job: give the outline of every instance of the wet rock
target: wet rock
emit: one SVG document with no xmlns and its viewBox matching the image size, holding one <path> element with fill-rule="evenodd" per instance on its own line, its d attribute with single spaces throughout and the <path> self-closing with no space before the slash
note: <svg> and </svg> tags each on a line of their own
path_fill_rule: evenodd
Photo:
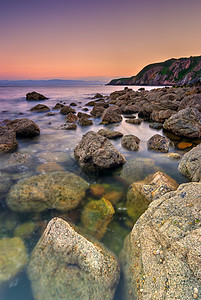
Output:
<svg viewBox="0 0 201 300">
<path fill-rule="evenodd" d="M 60 113 L 64 115 L 66 115 L 70 113 L 75 113 L 75 110 L 71 107 L 66 105 L 64 106 L 60 109 Z"/>
<path fill-rule="evenodd" d="M 93 98 L 93 99 L 102 98 L 103 98 L 103 95 L 99 93 L 96 93 L 94 97 Z"/>
<path fill-rule="evenodd" d="M 0 126 L 0 153 L 5 153 L 13 151 L 17 149 L 18 145 L 18 143 L 16 139 L 16 134 L 13 130 L 9 129 L 5 126 Z"/>
<path fill-rule="evenodd" d="M 200 296 L 201 286 L 201 280 L 200 241 L 201 237 L 200 224 L 200 215 L 199 211 L 201 196 L 201 183 L 188 183 L 180 185 L 177 190 L 167 193 L 160 198 L 152 202 L 144 214 L 139 218 L 132 231 L 126 239 L 124 243 L 124 248 L 121 254 L 123 271 L 124 273 L 127 293 L 127 299 L 193 299 L 194 289 L 195 287 L 198 297 Z"/>
<path fill-rule="evenodd" d="M 74 150 L 75 157 L 79 162 L 80 166 L 85 169 L 90 171 L 108 169 L 116 167 L 125 163 L 126 161 L 122 154 L 114 147 L 108 139 L 99 135 L 92 131 L 90 131 L 83 135 L 82 139 L 78 145 Z"/>
<path fill-rule="evenodd" d="M 57 113 L 49 112 L 44 115 L 49 116 L 55 116 L 56 114 Z"/>
<path fill-rule="evenodd" d="M 148 140 L 147 144 L 148 150 L 151 150 L 161 152 L 167 152 L 169 151 L 170 143 L 170 139 L 166 137 L 162 136 L 158 134 L 157 134 L 153 136 Z"/>
<path fill-rule="evenodd" d="M 104 110 L 104 111 L 101 118 L 102 119 L 102 123 L 106 124 L 117 123 L 121 122 L 122 121 L 122 117 L 120 113 L 119 112 L 119 108 L 117 107 L 112 106 L 108 108 Z"/>
<path fill-rule="evenodd" d="M 33 121 L 26 118 L 21 118 L 23 119 L 16 119 L 12 121 L 8 121 L 7 124 L 6 123 L 8 129 L 11 129 L 15 131 L 16 132 L 16 136 L 19 137 L 27 138 L 34 137 L 40 134 L 40 129 Z"/>
<path fill-rule="evenodd" d="M 77 129 L 77 125 L 74 123 L 68 123 L 61 125 L 57 128 L 60 130 L 76 130 Z"/>
<path fill-rule="evenodd" d="M 94 101 L 90 101 L 84 105 L 88 106 L 93 106 L 97 103 Z"/>
<path fill-rule="evenodd" d="M 7 283 L 15 277 L 24 267 L 27 263 L 28 261 L 28 257 L 26 249 L 24 244 L 20 237 L 15 237 L 13 238 L 4 238 L 0 240 L 0 287 Z"/>
<path fill-rule="evenodd" d="M 6 201 L 9 208 L 14 211 L 25 212 L 39 212 L 43 211 L 47 209 L 55 209 L 63 211 L 68 211 L 77 207 L 77 206 L 84 197 L 86 189 L 88 188 L 88 184 L 85 180 L 78 176 L 72 173 L 62 172 L 54 172 L 40 175 L 33 176 L 27 179 L 20 180 L 17 184 L 13 185 L 8 194 Z"/>
<path fill-rule="evenodd" d="M 113 206 L 114 205 L 115 205 L 124 198 L 124 193 L 121 191 L 115 190 L 113 190 L 104 194 L 104 199 L 105 199 L 111 202 Z"/>
<path fill-rule="evenodd" d="M 188 148 L 192 146 L 192 143 L 186 142 L 181 142 L 177 145 L 178 149 L 183 149 L 181 150 Z"/>
<path fill-rule="evenodd" d="M 131 135 L 125 135 L 121 140 L 121 142 L 122 146 L 129 150 L 137 151 L 139 148 L 140 139 L 134 135 L 130 134 Z"/>
<path fill-rule="evenodd" d="M 103 199 L 91 201 L 84 207 L 81 218 L 82 223 L 89 233 L 89 234 L 97 239 L 101 239 L 104 235 L 107 229 L 108 224 L 112 221 L 113 217 L 113 215 L 115 212 L 113 207 L 110 201 L 109 201 L 104 198 L 101 198 Z"/>
<path fill-rule="evenodd" d="M 26 100 L 37 100 L 35 101 L 39 100 L 43 100 L 48 99 L 48 98 L 41 94 L 34 91 L 33 92 L 27 93 L 26 96 Z"/>
<path fill-rule="evenodd" d="M 130 114 L 137 113 L 139 111 L 139 107 L 135 105 L 127 105 L 122 108 L 122 113 L 125 114 Z"/>
<path fill-rule="evenodd" d="M 165 130 L 172 131 L 174 134 L 191 138 L 200 138 L 201 136 L 201 114 L 196 108 L 192 108 L 188 107 L 188 108 L 182 110 L 165 121 L 163 127 Z"/>
<path fill-rule="evenodd" d="M 90 192 L 91 192 L 93 196 L 100 198 L 105 193 L 105 189 L 103 185 L 99 184 L 94 184 L 90 185 Z"/>
<path fill-rule="evenodd" d="M 78 124 L 81 126 L 88 126 L 93 125 L 93 124 L 92 120 L 89 119 L 85 117 L 80 117 L 82 118 L 79 118 Z"/>
<path fill-rule="evenodd" d="M 163 128 L 163 124 L 161 123 L 153 123 L 149 125 L 150 128 L 155 129 L 162 129 Z"/>
<path fill-rule="evenodd" d="M 169 158 L 174 159 L 180 159 L 181 158 L 180 154 L 176 153 L 169 153 L 168 156 Z"/>
<path fill-rule="evenodd" d="M 139 118 L 137 119 L 131 119 L 125 120 L 125 122 L 131 124 L 140 125 L 142 123 L 143 119 Z"/>
<path fill-rule="evenodd" d="M 72 123 L 76 123 L 78 121 L 78 117 L 72 113 L 68 113 L 66 117 L 65 118 L 67 122 Z"/>
<path fill-rule="evenodd" d="M 12 182 L 9 175 L 5 173 L 1 172 L 0 173 L 0 200 L 2 199 L 9 190 L 12 184 Z"/>
<path fill-rule="evenodd" d="M 112 300 L 119 280 L 120 269 L 116 258 L 100 244 L 94 244 L 79 234 L 66 222 L 58 218 L 54 218 L 49 223 L 43 235 L 34 250 L 31 256 L 31 260 L 28 269 L 28 276 L 31 281 L 34 298 L 38 300 L 74 300 L 81 299 L 86 300 L 93 299 L 100 300 L 105 299 Z"/>
<path fill-rule="evenodd" d="M 55 110 L 60 110 L 63 106 L 64 108 L 64 104 L 60 103 L 58 103 L 52 108 Z"/>
<path fill-rule="evenodd" d="M 100 129 L 97 133 L 100 135 L 105 137 L 109 139 L 114 139 L 122 137 L 124 135 L 120 132 L 107 129 Z"/>
<path fill-rule="evenodd" d="M 199 144 L 199 145 L 188 152 L 184 155 L 178 167 L 179 172 L 181 172 L 181 173 L 192 181 L 196 181 L 197 182 L 201 181 L 201 144 Z"/>
<path fill-rule="evenodd" d="M 149 120 L 150 118 L 150 113 L 145 110 L 140 110 L 138 114 L 138 117 L 144 119 L 145 120 Z"/>
<path fill-rule="evenodd" d="M 100 103 L 96 103 L 96 106 L 95 104 L 93 108 L 90 113 L 90 114 L 95 117 L 101 117 L 105 109 L 105 108 L 109 106 L 109 104 L 106 105 L 106 106 Z"/>
<path fill-rule="evenodd" d="M 89 109 L 85 107 L 81 110 L 86 111 L 90 110 Z"/>
<path fill-rule="evenodd" d="M 90 118 L 91 116 L 91 115 L 84 113 L 80 112 L 79 111 L 77 115 L 79 119 L 80 118 L 85 117 L 87 118 Z"/>
<path fill-rule="evenodd" d="M 73 102 L 69 104 L 71 105 L 69 106 L 77 106 L 77 104 Z"/>
<path fill-rule="evenodd" d="M 54 162 L 49 162 L 47 163 L 46 163 L 39 165 L 36 169 L 37 172 L 43 173 L 56 172 L 58 171 L 63 172 L 64 170 L 64 168 L 60 165 Z"/>
<path fill-rule="evenodd" d="M 43 112 L 51 111 L 49 110 L 51 109 L 47 106 L 42 104 L 39 104 L 35 106 L 30 109 L 30 111 Z"/>
<path fill-rule="evenodd" d="M 31 221 L 27 222 L 26 222 L 16 227 L 14 231 L 14 237 L 19 237 L 23 239 L 25 239 L 31 236 L 34 232 L 36 228 L 36 223 L 35 223 Z"/>
</svg>

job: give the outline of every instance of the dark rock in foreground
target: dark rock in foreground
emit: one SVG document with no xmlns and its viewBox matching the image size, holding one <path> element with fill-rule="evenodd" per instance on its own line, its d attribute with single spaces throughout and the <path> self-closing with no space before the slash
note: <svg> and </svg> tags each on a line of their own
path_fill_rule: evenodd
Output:
<svg viewBox="0 0 201 300">
<path fill-rule="evenodd" d="M 17 119 L 10 121 L 9 120 L 6 124 L 8 129 L 14 130 L 16 132 L 16 136 L 19 137 L 26 137 L 24 138 L 34 137 L 40 134 L 40 129 L 33 121 L 26 118 L 21 118 L 23 119 Z"/>
<path fill-rule="evenodd" d="M 46 229 L 31 255 L 31 260 L 28 269 L 28 275 L 31 282 L 34 298 L 38 300 L 75 300 L 79 299 L 88 300 L 94 299 L 99 300 L 107 299 L 112 300 L 119 280 L 120 269 L 116 258 L 107 250 L 99 244 L 94 244 L 76 232 L 68 223 L 63 220 L 58 218 L 54 218 L 49 223 Z"/>
<path fill-rule="evenodd" d="M 199 144 L 199 145 L 188 152 L 184 155 L 179 165 L 178 169 L 181 173 L 192 181 L 196 181 L 197 182 L 201 181 L 201 144 Z"/>
<path fill-rule="evenodd" d="M 122 154 L 115 148 L 107 138 L 101 136 L 93 131 L 90 131 L 83 135 L 82 139 L 78 145 L 74 150 L 75 157 L 79 162 L 80 166 L 85 169 L 90 171 L 108 169 L 116 167 L 125 163 L 126 161 Z"/>
<path fill-rule="evenodd" d="M 16 139 L 16 132 L 11 129 L 9 129 L 5 126 L 0 126 L 0 153 L 4 153 L 14 151 L 18 147 L 18 143 Z"/>
<path fill-rule="evenodd" d="M 177 299 L 199 299 L 201 295 L 201 260 L 200 256 L 201 250 L 200 246 L 201 234 L 200 209 L 201 193 L 201 183 L 188 183 L 180 185 L 177 190 L 165 194 L 159 199 L 153 201 L 143 215 L 138 219 L 131 232 L 124 242 L 124 248 L 121 254 L 122 261 L 122 265 L 124 273 L 128 300 L 139 299 L 139 300 L 154 299 L 160 300 Z"/>
<path fill-rule="evenodd" d="M 158 134 L 157 134 L 153 136 L 148 140 L 147 144 L 148 150 L 156 151 L 161 152 L 167 152 L 169 151 L 170 143 L 170 139 L 166 137 L 162 136 Z"/>
<path fill-rule="evenodd" d="M 35 101 L 39 100 L 43 100 L 48 99 L 48 98 L 41 94 L 34 91 L 26 94 L 26 100 L 35 100 Z"/>
<path fill-rule="evenodd" d="M 200 138 L 201 136 L 201 114 L 196 108 L 192 108 L 188 107 L 188 108 L 182 110 L 165 121 L 163 128 L 167 130 L 172 131 L 174 134 L 191 138 Z"/>
</svg>

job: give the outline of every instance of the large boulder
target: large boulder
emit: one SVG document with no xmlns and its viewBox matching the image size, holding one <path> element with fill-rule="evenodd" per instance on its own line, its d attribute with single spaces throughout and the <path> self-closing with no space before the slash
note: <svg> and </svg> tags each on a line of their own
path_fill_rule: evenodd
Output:
<svg viewBox="0 0 201 300">
<path fill-rule="evenodd" d="M 33 121 L 26 118 L 21 118 L 23 119 L 17 119 L 10 121 L 9 120 L 6 124 L 8 129 L 14 130 L 16 132 L 16 136 L 25 138 L 34 137 L 40 134 L 40 129 Z"/>
<path fill-rule="evenodd" d="M 148 150 L 150 150 L 160 152 L 167 152 L 169 151 L 170 143 L 170 139 L 166 137 L 162 136 L 158 134 L 156 134 L 150 138 L 147 143 Z"/>
<path fill-rule="evenodd" d="M 199 145 L 188 152 L 184 155 L 178 167 L 178 169 L 181 173 L 187 177 L 192 181 L 196 181 L 197 182 L 201 181 L 201 144 L 199 144 Z"/>
<path fill-rule="evenodd" d="M 0 287 L 2 287 L 16 276 L 24 267 L 27 264 L 28 260 L 28 255 L 24 244 L 20 237 L 15 237 L 13 238 L 6 238 L 0 239 Z"/>
<path fill-rule="evenodd" d="M 101 118 L 102 119 L 102 123 L 106 124 L 117 123 L 122 121 L 122 116 L 121 116 L 119 108 L 115 106 L 112 106 L 108 108 L 104 110 L 104 111 Z"/>
<path fill-rule="evenodd" d="M 75 157 L 79 162 L 80 166 L 85 169 L 91 171 L 97 170 L 98 171 L 112 168 L 117 167 L 125 163 L 126 161 L 122 154 L 115 148 L 107 138 L 101 136 L 93 131 L 90 131 L 83 135 L 82 139 L 75 149 L 74 148 L 74 153 Z"/>
<path fill-rule="evenodd" d="M 41 94 L 34 91 L 33 92 L 27 93 L 26 96 L 26 100 L 37 100 L 35 101 L 39 100 L 43 100 L 48 99 L 48 98 Z"/>
<path fill-rule="evenodd" d="M 68 211 L 77 207 L 81 200 L 84 198 L 86 189 L 88 188 L 88 184 L 85 180 L 78 176 L 72 173 L 62 172 L 54 172 L 40 175 L 33 176 L 27 179 L 22 179 L 16 184 L 12 186 L 7 197 L 6 201 L 9 208 L 14 211 L 25 212 L 39 212 L 43 211 L 47 209 L 57 209 L 63 211 Z"/>
<path fill-rule="evenodd" d="M 201 113 L 195 108 L 188 107 L 188 108 L 180 110 L 179 112 L 175 114 L 165 121 L 163 127 L 165 130 L 172 131 L 174 134 L 191 138 L 200 138 L 201 136 Z"/>
<path fill-rule="evenodd" d="M 31 255 L 31 260 L 28 269 L 28 275 L 31 282 L 34 299 L 39 300 L 75 300 L 79 299 L 88 300 L 94 299 L 99 300 L 105 299 L 112 300 L 119 280 L 120 269 L 116 258 L 100 244 L 94 244 L 76 232 L 68 223 L 63 220 L 58 218 L 54 218 L 49 223 L 46 229 Z"/>
<path fill-rule="evenodd" d="M 139 219 L 134 226 L 131 232 L 124 242 L 124 248 L 121 254 L 123 271 L 127 288 L 127 299 L 137 299 L 141 300 L 154 299 L 160 300 L 177 299 L 199 299 L 201 296 L 201 249 L 200 245 L 201 237 L 200 207 L 201 195 L 201 183 L 188 183 L 180 185 L 176 191 L 167 193 L 160 198 L 152 202 L 147 210 Z"/>
<path fill-rule="evenodd" d="M 0 153 L 4 153 L 14 151 L 18 147 L 18 143 L 16 139 L 16 135 L 15 131 L 12 130 L 7 128 L 6 126 L 0 126 Z"/>
</svg>

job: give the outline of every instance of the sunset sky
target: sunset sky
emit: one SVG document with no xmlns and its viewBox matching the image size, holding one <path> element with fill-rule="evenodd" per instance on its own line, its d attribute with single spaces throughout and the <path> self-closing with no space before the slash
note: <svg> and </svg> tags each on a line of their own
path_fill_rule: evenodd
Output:
<svg viewBox="0 0 201 300">
<path fill-rule="evenodd" d="M 173 57 L 177 58 L 187 56 L 201 55 L 201 41 L 200 37 L 201 21 L 201 0 L 103 0 L 99 1 L 93 0 L 1 0 L 0 7 L 0 35 L 1 39 L 0 54 L 0 79 L 38 79 L 61 78 L 69 79 L 82 78 L 112 78 L 135 75 L 141 68 L 150 63 L 162 61 Z"/>
</svg>

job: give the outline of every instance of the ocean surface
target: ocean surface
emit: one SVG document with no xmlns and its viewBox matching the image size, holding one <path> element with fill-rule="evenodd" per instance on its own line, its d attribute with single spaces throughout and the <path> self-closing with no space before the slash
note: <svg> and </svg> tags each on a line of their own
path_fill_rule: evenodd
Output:
<svg viewBox="0 0 201 300">
<path fill-rule="evenodd" d="M 138 179 L 142 179 L 149 174 L 161 170 L 165 172 L 179 183 L 188 181 L 178 171 L 178 161 L 169 159 L 167 154 L 147 151 L 146 143 L 150 137 L 157 133 L 159 134 L 166 135 L 162 130 L 154 130 L 149 127 L 150 122 L 144 122 L 140 125 L 129 124 L 125 122 L 126 115 L 121 123 L 104 126 L 99 124 L 100 118 L 92 118 L 94 125 L 85 127 L 78 126 L 77 130 L 58 130 L 59 126 L 65 123 L 65 116 L 56 111 L 56 115 L 49 116 L 44 113 L 31 112 L 29 109 L 39 103 L 45 104 L 52 110 L 56 103 L 61 102 L 68 105 L 72 102 L 77 103 L 76 112 L 81 111 L 86 107 L 90 110 L 86 113 L 89 113 L 92 107 L 84 106 L 96 93 L 100 93 L 105 96 L 116 90 L 120 90 L 125 87 L 119 86 L 73 86 L 59 87 L 55 86 L 41 87 L 42 86 L 30 87 L 0 87 L 0 123 L 7 119 L 28 118 L 34 121 L 40 127 L 41 131 L 40 136 L 30 139 L 18 139 L 19 146 L 17 152 L 29 155 L 30 159 L 29 164 L 23 164 L 13 167 L 8 167 L 9 155 L 0 156 L 0 171 L 9 175 L 14 185 L 20 179 L 29 177 L 38 174 L 37 168 L 42 164 L 50 162 L 55 162 L 62 166 L 65 171 L 72 172 L 82 177 L 90 183 L 98 183 L 107 185 L 117 190 L 121 189 L 124 195 L 122 201 L 115 206 L 115 213 L 114 218 L 108 227 L 106 233 L 101 241 L 104 245 L 110 249 L 118 256 L 123 246 L 124 239 L 131 230 L 134 223 L 129 218 L 126 212 L 125 204 L 126 194 L 128 186 L 123 182 L 118 179 L 118 172 L 114 171 L 109 172 L 101 176 L 97 176 L 86 174 L 80 169 L 73 155 L 73 150 L 81 139 L 83 134 L 90 130 L 97 131 L 102 128 L 107 128 L 120 131 L 124 134 L 133 134 L 141 139 L 139 151 L 135 152 L 127 150 L 121 146 L 121 139 L 111 140 L 112 144 L 126 157 L 128 163 L 133 160 L 141 158 L 150 163 L 147 171 Z M 16 228 L 20 225 L 26 222 L 36 222 L 36 216 L 33 214 L 12 213 L 6 205 L 6 194 L 4 194 L 0 203 L 0 239 L 6 237 L 12 237 Z M 0 290 L 0 300 L 33 300 L 30 283 L 27 277 L 26 268 Z M 28 253 L 30 254 L 41 235 L 44 226 L 52 217 L 61 215 L 61 213 L 54 211 L 46 211 L 39 216 L 41 222 L 37 222 L 37 228 L 34 232 L 24 239 Z M 43 94 L 50 99 L 43 101 L 26 101 L 25 94 L 34 90 Z M 168 134 L 172 141 L 170 152 L 176 152 L 182 155 L 188 150 L 179 150 L 177 144 L 182 140 Z M 125 300 L 124 288 L 121 280 L 114 300 Z M 83 208 L 79 208 L 73 215 L 72 220 L 77 226 L 81 225 L 80 218 Z M 147 207 L 142 205 L 140 212 L 136 212 L 136 219 Z M 10 224 L 10 220 L 15 220 L 12 224 L 8 231 L 6 224 Z M 139 87 L 132 86 L 131 89 L 138 90 Z M 149 90 L 154 87 L 144 87 Z M 43 224 L 40 229 L 39 223 Z M 181 141 L 187 141 L 185 138 Z"/>
</svg>

